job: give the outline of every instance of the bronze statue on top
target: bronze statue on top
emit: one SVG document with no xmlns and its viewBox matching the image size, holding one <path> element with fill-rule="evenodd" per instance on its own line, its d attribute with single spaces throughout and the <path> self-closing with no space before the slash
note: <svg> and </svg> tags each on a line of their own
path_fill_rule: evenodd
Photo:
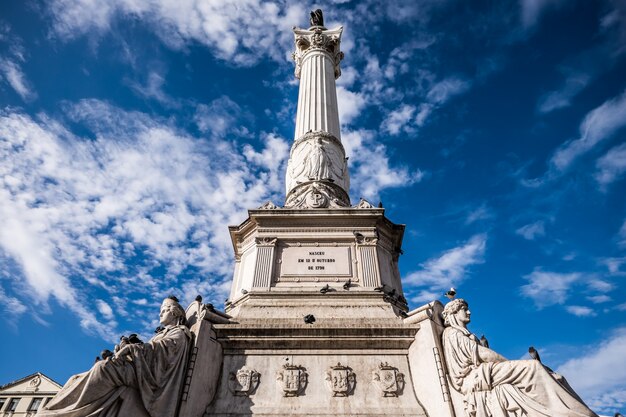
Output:
<svg viewBox="0 0 626 417">
<path fill-rule="evenodd" d="M 321 9 L 316 9 L 315 11 L 311 11 L 310 16 L 310 22 L 311 26 L 324 26 L 323 17 L 323 13 Z"/>
</svg>

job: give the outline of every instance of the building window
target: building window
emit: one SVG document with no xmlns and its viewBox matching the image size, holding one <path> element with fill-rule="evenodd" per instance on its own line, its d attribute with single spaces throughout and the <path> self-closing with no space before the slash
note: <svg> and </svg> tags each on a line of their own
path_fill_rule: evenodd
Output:
<svg viewBox="0 0 626 417">
<path fill-rule="evenodd" d="M 10 412 L 14 412 L 16 409 L 19 402 L 21 398 L 11 398 L 5 411 Z"/>
<path fill-rule="evenodd" d="M 27 411 L 30 412 L 36 412 L 41 404 L 43 399 L 44 398 L 33 398 L 33 399 L 30 404 Z"/>
<path fill-rule="evenodd" d="M 7 398 L 3 397 L 4 398 L 0 398 L 0 410 L 1 412 L 4 405 L 6 402 Z"/>
</svg>

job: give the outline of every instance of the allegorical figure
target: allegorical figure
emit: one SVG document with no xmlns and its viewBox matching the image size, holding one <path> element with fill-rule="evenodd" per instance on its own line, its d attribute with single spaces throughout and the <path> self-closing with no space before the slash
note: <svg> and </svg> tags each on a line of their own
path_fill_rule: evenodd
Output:
<svg viewBox="0 0 626 417">
<path fill-rule="evenodd" d="M 464 396 L 466 417 L 576 417 L 580 416 L 597 417 L 595 413 L 588 408 L 562 377 L 552 372 L 537 360 L 508 360 L 489 348 L 481 345 L 475 335 L 468 331 L 467 325 L 470 321 L 470 313 L 467 302 L 457 298 L 446 305 L 443 312 L 444 321 L 446 326 L 442 338 L 445 358 L 452 386 Z"/>
<path fill-rule="evenodd" d="M 175 297 L 167 297 L 162 304 L 160 314 L 160 321 L 163 327 L 148 343 L 131 343 L 121 346 L 112 357 L 96 362 L 90 370 L 84 373 L 72 376 L 61 390 L 37 415 L 41 417 L 174 417 L 176 414 L 185 374 L 190 343 L 190 333 L 185 324 L 185 313 Z"/>
</svg>

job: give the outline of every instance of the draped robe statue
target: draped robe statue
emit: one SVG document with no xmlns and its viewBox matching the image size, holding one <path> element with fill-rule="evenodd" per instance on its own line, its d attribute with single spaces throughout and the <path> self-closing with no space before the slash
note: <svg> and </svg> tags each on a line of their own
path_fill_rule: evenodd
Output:
<svg viewBox="0 0 626 417">
<path fill-rule="evenodd" d="M 536 360 L 508 360 L 492 350 L 481 345 L 475 335 L 469 332 L 466 327 L 470 320 L 470 314 L 467 303 L 460 298 L 446 304 L 443 314 L 446 327 L 442 339 L 445 359 L 452 387 L 464 396 L 465 413 L 466 417 L 599 417 L 590 410 L 560 375 L 555 374 Z"/>
<path fill-rule="evenodd" d="M 164 328 L 148 342 L 143 344 L 129 344 L 119 349 L 113 357 L 96 362 L 90 370 L 84 373 L 72 376 L 61 390 L 36 416 L 43 417 L 175 417 L 184 380 L 190 343 L 190 332 L 184 324 L 185 312 L 174 297 L 164 299 L 161 309 L 160 320 Z"/>
</svg>

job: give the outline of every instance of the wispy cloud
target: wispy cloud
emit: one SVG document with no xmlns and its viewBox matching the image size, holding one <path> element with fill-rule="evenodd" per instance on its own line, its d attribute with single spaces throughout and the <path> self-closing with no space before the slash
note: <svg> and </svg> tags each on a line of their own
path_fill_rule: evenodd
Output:
<svg viewBox="0 0 626 417">
<path fill-rule="evenodd" d="M 569 313 L 579 317 L 585 317 L 594 316 L 597 314 L 594 309 L 593 309 L 589 307 L 576 305 L 569 305 L 571 306 L 566 306 L 566 311 Z"/>
<path fill-rule="evenodd" d="M 596 294 L 587 298 L 595 303 L 604 302 L 606 294 L 611 292 L 615 287 L 613 283 L 598 278 L 591 274 L 586 274 L 579 272 L 549 272 L 538 268 L 524 277 L 529 283 L 522 286 L 521 291 L 522 295 L 533 300 L 537 309 L 542 309 L 549 306 L 556 305 L 564 305 L 575 292 L 575 288 L 577 287 L 587 293 Z M 579 316 L 593 315 L 596 312 L 585 306 L 572 305 L 564 307 L 570 313 Z M 596 297 L 595 301 L 592 297 Z"/>
<path fill-rule="evenodd" d="M 413 169 L 403 166 L 394 165 L 390 160 L 387 147 L 383 144 L 377 141 L 375 132 L 368 130 L 362 129 L 354 131 L 347 131 L 342 134 L 342 140 L 348 157 L 351 180 L 351 194 L 375 201 L 379 196 L 381 191 L 387 188 L 406 187 L 421 181 L 425 175 L 420 169 Z"/>
<path fill-rule="evenodd" d="M 465 220 L 465 224 L 468 225 L 483 220 L 487 220 L 493 218 L 494 214 L 492 210 L 484 203 L 475 209 L 469 212 Z"/>
<path fill-rule="evenodd" d="M 267 135 L 266 143 L 270 150 L 245 148 L 243 153 L 232 144 L 217 139 L 201 140 L 141 113 L 130 114 L 100 101 L 90 100 L 67 106 L 67 113 L 73 120 L 92 130 L 94 140 L 76 137 L 59 122 L 43 115 L 37 120 L 20 113 L 6 112 L 0 116 L 0 244 L 3 257 L 10 257 L 21 267 L 21 276 L 13 277 L 14 292 L 40 306 L 45 306 L 51 296 L 80 317 L 82 327 L 109 339 L 115 324 L 114 317 L 124 305 L 112 301 L 118 295 L 124 295 L 124 302 L 167 294 L 175 288 L 183 288 L 189 296 L 199 293 L 210 294 L 217 300 L 227 292 L 227 284 L 230 279 L 231 249 L 226 225 L 241 222 L 247 209 L 282 194 L 281 168 L 287 155 L 287 142 L 273 135 Z M 81 301 L 96 289 L 109 293 L 110 300 L 101 296 L 96 310 L 88 310 Z"/>
<path fill-rule="evenodd" d="M 554 154 L 550 161 L 553 168 L 558 172 L 564 171 L 573 163 L 575 159 L 586 153 L 596 146 L 600 142 L 610 137 L 623 127 L 626 126 L 626 92 L 623 92 L 621 95 L 607 101 L 591 111 L 586 115 L 579 128 L 580 133 L 580 137 L 574 140 L 569 141 L 562 145 Z"/>
<path fill-rule="evenodd" d="M 626 403 L 626 355 L 626 328 L 621 327 L 614 330 L 596 345 L 590 346 L 579 356 L 569 360 L 557 368 L 557 372 L 566 376 L 573 387 L 587 402 L 590 407 L 601 412 L 612 414 Z"/>
<path fill-rule="evenodd" d="M 348 125 L 361 114 L 362 110 L 366 107 L 367 103 L 366 97 L 362 94 L 353 92 L 342 86 L 337 86 L 337 95 L 340 123 L 344 126 Z"/>
<path fill-rule="evenodd" d="M 401 131 L 407 127 L 412 119 L 416 109 L 415 106 L 404 104 L 399 108 L 390 112 L 385 119 L 382 124 L 382 129 L 392 135 L 398 135 Z"/>
<path fill-rule="evenodd" d="M 164 91 L 165 80 L 165 76 L 161 73 L 153 70 L 148 73 L 147 78 L 144 84 L 135 81 L 127 80 L 127 82 L 133 91 L 135 91 L 138 95 L 147 99 L 155 100 L 168 107 L 178 107 L 180 104 Z"/>
<path fill-rule="evenodd" d="M 0 81 L 4 81 L 25 101 L 31 101 L 37 98 L 37 94 L 29 81 L 22 68 L 22 64 L 26 61 L 26 55 L 23 47 L 21 38 L 13 34 L 9 26 L 0 21 L 0 41 L 3 51 L 0 55 Z"/>
<path fill-rule="evenodd" d="M 417 287 L 423 291 L 411 300 L 414 302 L 421 302 L 432 301 L 434 295 L 439 296 L 447 289 L 453 286 L 459 286 L 468 276 L 470 267 L 484 262 L 484 256 L 486 248 L 487 238 L 485 234 L 475 235 L 462 245 L 455 247 L 444 252 L 440 255 L 429 259 L 420 265 L 422 270 L 409 273 L 403 280 L 410 287 Z"/>
<path fill-rule="evenodd" d="M 597 170 L 594 176 L 595 178 L 601 186 L 606 187 L 623 176 L 626 171 L 626 144 L 622 144 L 611 149 L 603 156 L 597 160 L 596 165 Z"/>
<path fill-rule="evenodd" d="M 538 237 L 545 236 L 545 225 L 543 221 L 538 221 L 533 223 L 528 224 L 521 227 L 516 230 L 516 234 L 521 236 L 528 240 L 534 240 Z"/>
<path fill-rule="evenodd" d="M 564 81 L 562 87 L 558 90 L 553 91 L 545 95 L 540 101 L 538 105 L 539 112 L 544 113 L 548 113 L 561 108 L 567 107 L 571 104 L 571 100 L 581 91 L 587 86 L 591 79 L 590 75 L 583 73 L 574 73 L 567 76 Z"/>
<path fill-rule="evenodd" d="M 80 1 L 54 0 L 47 5 L 48 11 L 52 19 L 54 33 L 64 39 L 70 39 L 90 33 L 104 33 L 111 29 L 113 20 L 127 18 L 140 19 L 167 45 L 173 48 L 181 48 L 192 42 L 197 42 L 210 48 L 217 57 L 237 65 L 249 66 L 254 64 L 264 57 L 269 57 L 278 61 L 284 61 L 285 57 L 284 53 L 291 42 L 291 34 L 284 30 L 299 22 L 305 23 L 306 9 L 300 4 L 285 4 L 285 2 L 243 1 L 216 1 L 208 2 L 197 0 L 175 3 L 165 0 L 138 2 L 130 0 L 104 0 Z M 275 48 L 276 44 L 282 44 L 283 48 Z"/>
<path fill-rule="evenodd" d="M 522 294 L 532 299 L 538 308 L 542 308 L 556 304 L 564 304 L 567 299 L 574 284 L 582 278 L 582 273 L 569 273 L 549 272 L 536 269 L 530 274 L 524 277 L 529 283 L 521 287 Z"/>
</svg>

